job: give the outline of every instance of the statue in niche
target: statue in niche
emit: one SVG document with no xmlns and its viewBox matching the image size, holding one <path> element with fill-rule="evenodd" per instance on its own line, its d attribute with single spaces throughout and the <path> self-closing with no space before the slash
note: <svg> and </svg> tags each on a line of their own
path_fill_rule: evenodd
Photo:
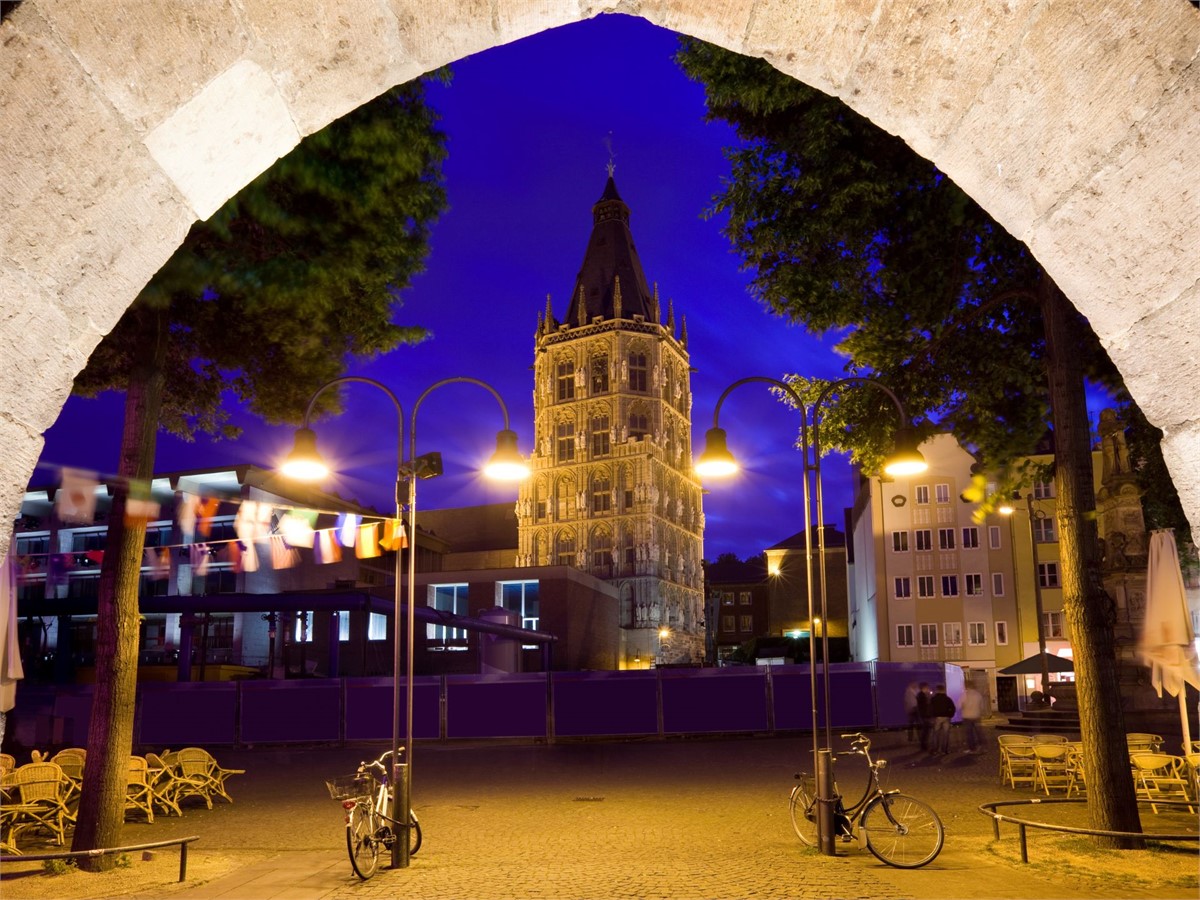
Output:
<svg viewBox="0 0 1200 900">
<path fill-rule="evenodd" d="M 1100 415 L 1099 429 L 1102 445 L 1102 480 L 1106 480 L 1112 476 L 1132 474 L 1132 470 L 1125 433 L 1113 409 L 1104 409 Z"/>
<path fill-rule="evenodd" d="M 576 370 L 575 375 L 575 383 L 576 389 L 582 392 L 586 381 L 586 375 L 583 367 L 579 366 Z"/>
<path fill-rule="evenodd" d="M 620 372 L 620 380 L 623 384 L 628 382 L 628 376 L 629 368 L 627 360 L 622 360 Z"/>
</svg>

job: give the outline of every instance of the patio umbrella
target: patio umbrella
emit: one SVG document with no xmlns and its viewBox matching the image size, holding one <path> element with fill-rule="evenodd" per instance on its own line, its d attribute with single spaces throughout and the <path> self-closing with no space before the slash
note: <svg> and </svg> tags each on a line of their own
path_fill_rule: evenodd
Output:
<svg viewBox="0 0 1200 900">
<path fill-rule="evenodd" d="M 1044 654 L 1038 653 L 1000 670 L 1001 674 L 1011 675 L 1028 674 L 1039 674 L 1043 671 L 1042 666 L 1042 656 L 1046 656 L 1047 672 L 1073 672 L 1073 660 L 1053 654 L 1048 653 Z"/>
<path fill-rule="evenodd" d="M 10 556 L 6 556 L 0 567 L 0 740 L 3 739 L 7 712 L 15 706 L 16 682 L 23 677 L 23 670 L 20 656 L 16 614 L 17 594 L 15 569 Z"/>
<path fill-rule="evenodd" d="M 1185 700 L 1187 683 L 1200 689 L 1200 674 L 1192 626 L 1174 537 L 1171 528 L 1153 531 L 1150 542 L 1146 590 L 1145 620 L 1137 648 L 1138 657 L 1151 669 L 1151 681 L 1160 698 L 1164 690 L 1179 698 L 1184 751 L 1189 747 L 1190 733 Z"/>
</svg>

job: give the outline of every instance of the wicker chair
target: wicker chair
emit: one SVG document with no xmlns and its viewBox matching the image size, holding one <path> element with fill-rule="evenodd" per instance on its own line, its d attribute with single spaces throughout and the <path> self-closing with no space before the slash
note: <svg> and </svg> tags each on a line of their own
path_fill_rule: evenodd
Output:
<svg viewBox="0 0 1200 900">
<path fill-rule="evenodd" d="M 65 828 L 73 821 L 65 801 L 68 785 L 60 766 L 50 762 L 36 762 L 19 767 L 3 778 L 6 791 L 15 801 L 6 812 L 7 835 L 5 841 L 15 846 L 18 835 L 26 830 L 39 829 L 47 831 L 58 845 L 65 844 Z"/>
<path fill-rule="evenodd" d="M 86 751 L 81 748 L 67 748 L 57 753 L 50 761 L 58 765 L 62 770 L 68 782 L 68 791 L 67 802 L 69 803 L 77 799 L 81 792 L 84 766 L 86 758 Z"/>
<path fill-rule="evenodd" d="M 220 766 L 212 755 L 204 748 L 190 747 L 177 751 L 181 770 L 185 776 L 206 780 L 206 787 L 210 801 L 212 796 L 219 796 L 232 803 L 232 798 L 227 791 L 225 783 L 230 776 L 245 773 L 245 769 L 227 769 Z M 185 758 L 188 762 L 188 769 L 184 769 Z M 202 770 L 197 766 L 198 762 L 202 766 Z"/>
<path fill-rule="evenodd" d="M 152 824 L 154 820 L 153 803 L 154 797 L 148 775 L 148 764 L 146 758 L 139 756 L 131 756 L 128 761 L 126 787 L 125 809 L 126 815 L 131 811 L 144 813 L 148 823 Z"/>
</svg>

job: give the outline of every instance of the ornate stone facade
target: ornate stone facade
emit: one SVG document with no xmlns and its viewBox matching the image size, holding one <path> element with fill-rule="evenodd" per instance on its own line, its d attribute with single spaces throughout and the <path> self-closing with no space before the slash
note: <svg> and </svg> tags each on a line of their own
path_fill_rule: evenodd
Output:
<svg viewBox="0 0 1200 900">
<path fill-rule="evenodd" d="M 570 565 L 617 585 L 621 596 L 621 666 L 697 662 L 703 658 L 702 553 L 703 516 L 700 485 L 692 470 L 690 370 L 685 321 L 677 333 L 673 307 L 662 324 L 657 290 L 649 291 L 629 230 L 629 209 L 618 196 L 611 172 L 603 196 L 593 209 L 594 228 L 564 319 L 556 319 L 549 300 L 537 326 L 534 372 L 535 446 L 532 454 L 533 476 L 521 485 L 517 505 L 519 535 L 518 566 Z"/>
</svg>

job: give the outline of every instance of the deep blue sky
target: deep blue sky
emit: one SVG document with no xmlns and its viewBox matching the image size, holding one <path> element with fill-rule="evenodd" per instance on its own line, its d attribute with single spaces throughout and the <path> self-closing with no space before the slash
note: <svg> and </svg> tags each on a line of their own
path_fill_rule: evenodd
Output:
<svg viewBox="0 0 1200 900">
<path fill-rule="evenodd" d="M 405 293 L 398 320 L 431 328 L 433 339 L 353 370 L 384 382 L 399 396 L 408 419 L 417 396 L 440 378 L 469 375 L 493 384 L 505 399 L 524 452 L 531 449 L 533 334 L 548 293 L 560 319 L 591 232 L 591 207 L 603 191 L 610 133 L 618 189 L 632 211 L 631 226 L 648 279 L 687 321 L 693 374 L 694 451 L 699 454 L 717 397 L 728 384 L 746 375 L 837 377 L 842 365 L 826 343 L 766 313 L 751 296 L 718 223 L 700 217 L 728 168 L 721 151 L 733 138 L 726 126 L 703 122 L 703 92 L 672 63 L 676 37 L 639 19 L 610 15 L 542 34 L 459 61 L 450 87 L 433 87 L 430 100 L 440 110 L 451 153 L 445 167 L 450 209 L 434 230 L 427 269 Z M 724 403 L 721 420 L 745 471 L 706 496 L 705 556 L 754 554 L 803 528 L 800 453 L 792 448 L 800 421 L 759 385 L 748 385 Z M 417 452 L 442 451 L 446 475 L 420 484 L 419 509 L 516 499 L 515 487 L 493 487 L 472 473 L 491 451 L 501 422 L 497 403 L 477 386 L 451 385 L 430 394 L 417 418 Z M 386 397 L 366 386 L 350 385 L 344 416 L 317 424 L 322 450 L 340 462 L 339 493 L 383 510 L 390 509 L 395 458 L 396 416 Z M 119 442 L 120 400 L 111 397 L 95 401 L 73 400 L 48 434 L 44 462 L 113 471 Z M 161 434 L 156 471 L 241 463 L 271 466 L 291 447 L 291 428 L 268 428 L 247 417 L 235 417 L 247 430 L 239 441 L 187 444 Z M 841 524 L 841 507 L 849 502 L 850 472 L 833 458 L 825 463 L 826 519 Z"/>
</svg>

